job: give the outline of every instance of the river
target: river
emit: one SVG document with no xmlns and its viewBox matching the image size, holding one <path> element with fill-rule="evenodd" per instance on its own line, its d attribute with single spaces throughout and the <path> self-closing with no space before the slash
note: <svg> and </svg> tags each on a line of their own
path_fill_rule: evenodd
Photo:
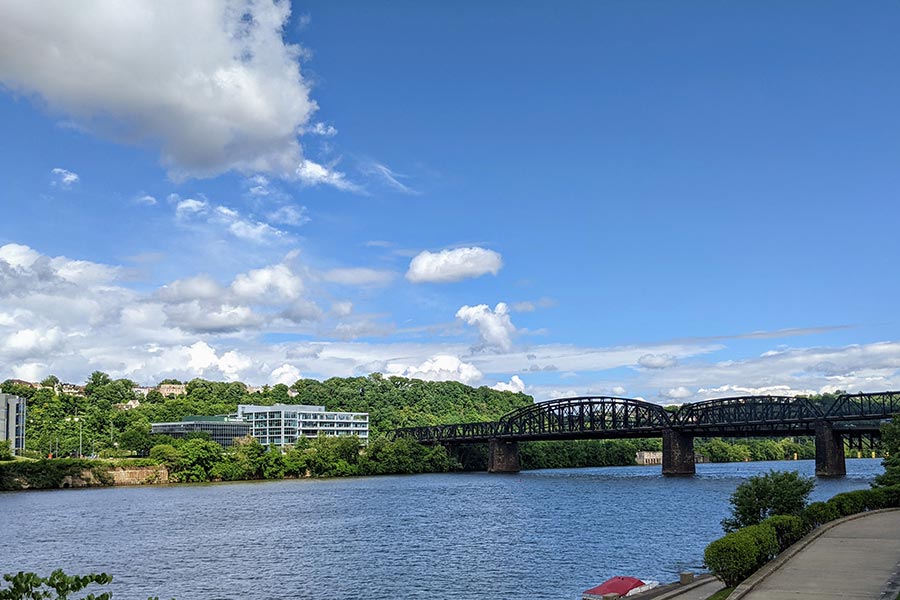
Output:
<svg viewBox="0 0 900 600">
<path fill-rule="evenodd" d="M 270 599 L 406 599 L 575 600 L 582 591 L 618 574 L 671 582 L 681 570 L 701 570 L 703 547 L 722 533 L 719 521 L 729 514 L 728 497 L 745 477 L 775 469 L 813 473 L 813 461 L 698 464 L 696 477 L 662 478 L 659 467 L 624 467 L 529 471 L 514 475 L 469 473 L 337 479 L 0 493 L 0 574 L 25 570 L 45 574 L 62 566 L 70 575 L 104 571 L 115 576 L 110 589 L 117 599 Z M 818 480 L 812 499 L 822 500 L 842 491 L 865 488 L 882 469 L 879 459 L 847 460 L 847 478 Z"/>
</svg>

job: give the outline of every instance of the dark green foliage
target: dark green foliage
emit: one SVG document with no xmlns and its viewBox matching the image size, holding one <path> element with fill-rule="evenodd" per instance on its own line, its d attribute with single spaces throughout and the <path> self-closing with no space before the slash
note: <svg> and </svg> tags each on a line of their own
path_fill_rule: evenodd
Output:
<svg viewBox="0 0 900 600">
<path fill-rule="evenodd" d="M 187 441 L 178 448 L 178 454 L 174 469 L 170 474 L 176 481 L 191 482 L 202 482 L 211 480 L 214 467 L 221 460 L 223 452 L 222 447 L 217 443 L 201 439 L 192 439 Z"/>
<path fill-rule="evenodd" d="M 382 439 L 374 441 L 365 452 L 361 466 L 362 473 L 368 475 L 417 473 L 428 472 L 446 472 L 460 468 L 459 463 L 451 457 L 443 446 L 438 445 L 431 447 L 425 446 L 407 438 L 402 438 L 395 441 L 389 441 Z"/>
<path fill-rule="evenodd" d="M 800 515 L 804 522 L 806 528 L 811 530 L 833 520 L 837 519 L 840 515 L 836 508 L 833 504 L 829 504 L 825 502 L 813 502 L 802 511 Z"/>
<path fill-rule="evenodd" d="M 499 391 L 485 387 L 473 388 L 454 381 L 433 382 L 393 376 L 385 377 L 377 372 L 366 377 L 332 378 L 323 382 L 307 379 L 300 380 L 290 387 L 298 393 L 290 402 L 326 406 L 330 410 L 368 412 L 370 416 L 370 428 L 374 434 L 383 434 L 399 427 L 435 425 L 445 423 L 487 421 L 495 420 L 504 414 L 532 403 L 533 399 L 525 394 Z"/>
<path fill-rule="evenodd" d="M 0 600 L 69 600 L 71 595 L 84 590 L 91 585 L 107 585 L 112 581 L 112 577 L 104 573 L 81 576 L 67 576 L 63 571 L 58 569 L 52 572 L 49 577 L 44 578 L 32 573 L 20 572 L 14 575 L 5 573 L 3 580 L 8 583 L 9 587 L 0 591 Z M 91 593 L 83 597 L 83 600 L 109 600 L 113 595 L 109 592 L 105 592 L 98 595 Z"/>
<path fill-rule="evenodd" d="M 14 455 L 12 449 L 12 441 L 0 440 L 0 461 L 10 461 L 14 459 Z"/>
<path fill-rule="evenodd" d="M 833 505 L 839 516 L 847 516 L 866 511 L 870 499 L 866 497 L 870 490 L 858 490 L 858 491 L 842 493 L 830 498 L 827 503 Z"/>
<path fill-rule="evenodd" d="M 773 470 L 761 476 L 754 476 L 738 486 L 730 498 L 732 517 L 722 521 L 723 528 L 727 531 L 734 531 L 742 527 L 757 524 L 772 515 L 799 515 L 806 505 L 807 500 L 815 485 L 813 478 L 804 477 L 795 472 L 782 472 Z"/>
<path fill-rule="evenodd" d="M 799 438 L 769 439 L 743 439 L 700 438 L 695 439 L 694 446 L 695 452 L 706 457 L 713 463 L 753 461 L 769 461 L 789 459 L 793 459 L 796 453 L 797 459 L 810 459 L 815 457 L 814 440 L 808 436 Z"/>
<path fill-rule="evenodd" d="M 775 528 L 768 524 L 756 524 L 734 531 L 708 545 L 704 553 L 704 559 L 706 564 L 714 574 L 723 580 L 727 586 L 735 586 L 761 567 L 779 552 L 779 545 Z"/>
<path fill-rule="evenodd" d="M 775 531 L 780 551 L 783 551 L 804 536 L 807 531 L 803 519 L 797 516 L 783 515 L 775 515 L 764 520 L 761 524 L 768 525 L 772 527 Z"/>
<path fill-rule="evenodd" d="M 882 423 L 880 427 L 881 433 L 881 443 L 884 456 L 883 464 L 885 468 L 885 473 L 876 477 L 873 487 L 883 487 L 900 485 L 900 419 L 896 417 L 890 422 Z"/>
<path fill-rule="evenodd" d="M 167 444 L 158 444 L 150 449 L 149 455 L 152 460 L 157 462 L 157 464 L 163 464 L 170 468 L 174 468 L 176 466 L 178 459 L 178 451 L 173 445 Z"/>
<path fill-rule="evenodd" d="M 74 479 L 92 480 L 98 485 L 107 485 L 111 484 L 111 478 L 108 474 L 106 466 L 96 461 L 77 459 L 55 459 L 53 460 L 23 461 L 8 462 L 0 464 L 0 491 L 27 489 L 48 489 L 65 487 L 67 483 L 66 477 L 70 477 Z"/>
<path fill-rule="evenodd" d="M 520 444 L 520 461 L 523 469 L 565 468 L 607 466 L 635 465 L 635 453 L 642 450 L 655 451 L 661 450 L 662 442 L 658 439 L 638 439 L 634 440 L 589 440 L 528 442 Z"/>
<path fill-rule="evenodd" d="M 130 380 L 113 380 L 104 373 L 95 371 L 87 382 L 85 398 L 60 393 L 55 389 L 36 389 L 7 380 L 0 387 L 3 391 L 28 398 L 29 417 L 26 438 L 27 449 L 45 456 L 52 453 L 56 456 L 76 455 L 80 445 L 85 454 L 118 453 L 145 455 L 153 446 L 165 442 L 149 434 L 150 423 L 178 421 L 189 415 L 217 415 L 234 413 L 239 403 L 269 405 L 276 403 L 324 405 L 329 410 L 368 412 L 370 416 L 370 434 L 373 438 L 399 427 L 457 422 L 495 420 L 504 414 L 534 402 L 530 396 L 498 391 L 486 387 L 474 388 L 455 382 L 432 382 L 373 374 L 367 377 L 333 378 L 323 382 L 305 379 L 294 384 L 295 397 L 289 396 L 290 388 L 281 384 L 265 388 L 260 392 L 249 394 L 244 384 L 235 382 L 215 382 L 196 378 L 186 384 L 186 394 L 167 399 L 155 391 L 150 392 L 137 408 L 125 410 L 115 407 L 135 398 Z"/>
</svg>

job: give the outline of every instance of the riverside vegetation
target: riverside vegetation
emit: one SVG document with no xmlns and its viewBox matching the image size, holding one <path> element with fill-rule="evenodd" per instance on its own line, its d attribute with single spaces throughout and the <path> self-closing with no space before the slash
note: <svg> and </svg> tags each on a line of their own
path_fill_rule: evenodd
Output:
<svg viewBox="0 0 900 600">
<path fill-rule="evenodd" d="M 90 473 L 90 480 L 98 486 L 108 483 L 107 471 L 112 467 L 166 465 L 171 481 L 199 481 L 343 476 L 486 469 L 487 454 L 485 445 L 463 446 L 451 456 L 442 446 L 427 447 L 408 440 L 391 440 L 384 436 L 395 428 L 457 422 L 490 421 L 534 402 L 532 397 L 522 393 L 502 392 L 485 387 L 473 388 L 457 382 L 434 382 L 375 374 L 364 377 L 332 378 L 322 382 L 304 378 L 289 386 L 278 384 L 250 394 L 245 384 L 195 379 L 186 383 L 185 395 L 166 397 L 152 389 L 137 407 L 125 410 L 122 405 L 136 398 L 132 380 L 113 380 L 106 373 L 94 372 L 86 382 L 84 397 L 64 393 L 57 377 L 47 377 L 39 390 L 7 379 L 0 387 L 1 391 L 28 398 L 26 455 L 38 460 L 30 465 L 21 461 L 0 463 L 0 489 L 20 489 L 24 487 L 60 487 L 64 479 Z M 253 440 L 244 440 L 225 450 L 200 433 L 181 440 L 149 433 L 151 422 L 177 421 L 191 415 L 231 414 L 242 404 L 271 405 L 275 403 L 325 405 L 328 410 L 367 412 L 370 416 L 370 444 L 361 451 L 356 437 L 305 439 L 286 452 L 261 446 Z M 631 465 L 638 450 L 661 450 L 661 439 L 632 440 L 531 442 L 520 445 L 522 466 L 526 469 Z M 694 448 L 713 462 L 814 457 L 814 445 L 809 437 L 731 441 L 697 439 Z M 83 460 L 84 455 L 106 459 L 102 462 Z M 172 379 L 160 383 L 181 383 Z"/>
<path fill-rule="evenodd" d="M 0 463 L 0 489 L 59 487 L 65 478 L 87 474 L 99 485 L 107 484 L 110 467 L 166 465 L 171 481 L 195 482 L 296 477 L 324 477 L 404 473 L 439 472 L 462 469 L 483 470 L 488 456 L 484 446 L 463 446 L 452 456 L 441 446 L 427 447 L 408 439 L 391 440 L 385 436 L 394 428 L 455 422 L 495 420 L 513 410 L 534 403 L 529 395 L 468 386 L 455 382 L 432 382 L 373 374 L 367 377 L 333 378 L 322 382 L 304 379 L 291 386 L 276 385 L 251 394 L 242 383 L 224 383 L 196 379 L 187 383 L 185 395 L 167 398 L 152 390 L 138 407 L 125 411 L 121 405 L 135 398 L 131 380 L 113 380 L 104 373 L 94 372 L 86 383 L 84 397 L 62 393 L 56 377 L 45 378 L 39 390 L 9 380 L 0 385 L 2 391 L 28 398 L 26 454 L 37 460 Z M 362 449 L 356 437 L 303 439 L 287 451 L 264 447 L 251 438 L 243 439 L 227 450 L 198 433 L 182 439 L 150 434 L 151 422 L 177 421 L 186 416 L 234 413 L 240 403 L 267 405 L 282 403 L 324 405 L 328 409 L 370 413 L 370 443 Z M 633 465 L 636 450 L 660 450 L 660 440 L 616 440 L 612 441 L 546 442 L 523 444 L 522 451 L 524 468 Z M 83 460 L 79 454 L 97 455 L 107 460 Z M 69 458 L 44 459 L 50 454 Z"/>
</svg>

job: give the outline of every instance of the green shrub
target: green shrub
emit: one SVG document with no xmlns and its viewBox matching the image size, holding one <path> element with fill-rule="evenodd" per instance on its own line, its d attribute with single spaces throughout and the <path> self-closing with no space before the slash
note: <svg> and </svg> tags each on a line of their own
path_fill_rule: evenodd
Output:
<svg viewBox="0 0 900 600">
<path fill-rule="evenodd" d="M 714 574 L 724 581 L 727 586 L 731 587 L 735 586 L 761 567 L 779 552 L 779 545 L 775 528 L 769 524 L 759 524 L 746 527 L 732 532 L 708 545 L 704 553 L 704 559 L 706 564 Z"/>
<path fill-rule="evenodd" d="M 763 475 L 751 477 L 737 487 L 730 499 L 732 507 L 732 517 L 722 521 L 722 525 L 726 532 L 750 525 L 758 524 L 766 518 L 775 515 L 799 515 L 805 506 L 809 495 L 813 489 L 815 484 L 812 478 L 802 476 L 796 472 L 773 471 Z"/>
<path fill-rule="evenodd" d="M 780 552 L 784 550 L 798 541 L 807 531 L 803 521 L 800 517 L 784 515 L 775 515 L 764 520 L 761 524 L 770 526 L 775 530 Z"/>
<path fill-rule="evenodd" d="M 832 505 L 840 516 L 847 516 L 869 510 L 868 506 L 871 502 L 870 496 L 870 490 L 863 490 L 854 491 L 838 494 L 829 499 L 827 503 Z"/>
<path fill-rule="evenodd" d="M 833 504 L 829 504 L 825 502 L 814 502 L 805 508 L 800 515 L 807 529 L 811 530 L 836 519 L 840 516 L 836 508 Z"/>
</svg>

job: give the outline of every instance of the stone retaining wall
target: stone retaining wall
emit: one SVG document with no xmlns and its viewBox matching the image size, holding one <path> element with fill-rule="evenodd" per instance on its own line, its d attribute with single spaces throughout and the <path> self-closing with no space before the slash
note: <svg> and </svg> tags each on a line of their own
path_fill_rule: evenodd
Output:
<svg viewBox="0 0 900 600">
<path fill-rule="evenodd" d="M 117 467 L 110 469 L 109 473 L 113 479 L 113 485 L 119 486 L 124 485 L 164 484 L 169 482 L 169 476 L 168 471 L 165 466 L 158 466 L 132 467 Z"/>
</svg>

